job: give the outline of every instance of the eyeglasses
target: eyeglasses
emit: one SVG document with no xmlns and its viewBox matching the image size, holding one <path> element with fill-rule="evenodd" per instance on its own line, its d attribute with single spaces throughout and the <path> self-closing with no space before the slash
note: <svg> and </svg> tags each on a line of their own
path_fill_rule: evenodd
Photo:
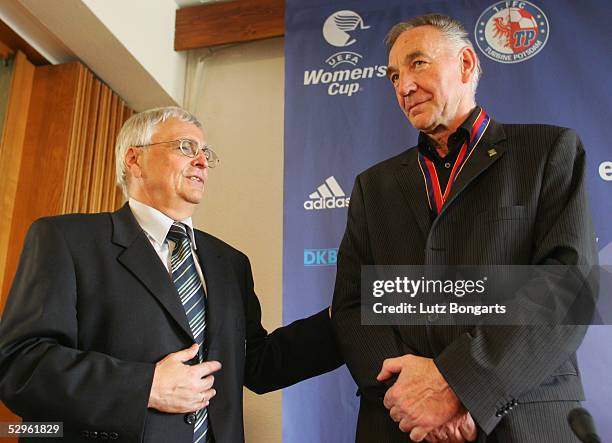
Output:
<svg viewBox="0 0 612 443">
<path fill-rule="evenodd" d="M 173 140 L 140 145 L 132 145 L 135 147 L 147 147 L 161 144 L 178 143 L 178 147 L 183 155 L 190 158 L 195 158 L 201 150 L 203 153 L 209 168 L 214 168 L 220 165 L 220 160 L 218 156 L 209 145 L 200 146 L 200 144 L 194 140 L 188 139 L 180 139 L 176 140 Z"/>
</svg>

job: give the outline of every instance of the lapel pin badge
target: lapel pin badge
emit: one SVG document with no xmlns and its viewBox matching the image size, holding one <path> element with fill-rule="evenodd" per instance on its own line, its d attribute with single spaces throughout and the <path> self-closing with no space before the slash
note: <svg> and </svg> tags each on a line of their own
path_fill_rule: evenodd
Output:
<svg viewBox="0 0 612 443">
<path fill-rule="evenodd" d="M 498 152 L 494 149 L 490 149 L 486 152 L 488 152 L 489 157 L 492 157 L 496 155 L 497 153 Z"/>
</svg>

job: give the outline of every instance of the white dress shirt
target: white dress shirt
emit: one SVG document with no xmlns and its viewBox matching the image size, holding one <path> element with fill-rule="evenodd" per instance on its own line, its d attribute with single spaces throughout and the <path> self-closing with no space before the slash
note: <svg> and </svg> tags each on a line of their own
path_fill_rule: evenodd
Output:
<svg viewBox="0 0 612 443">
<path fill-rule="evenodd" d="M 131 210 L 138 223 L 145 233 L 148 239 L 162 262 L 171 275 L 171 255 L 174 248 L 176 246 L 174 242 L 166 238 L 171 226 L 176 221 L 156 209 L 142 203 L 133 198 L 129 198 L 128 203 Z M 186 225 L 196 269 L 206 292 L 206 285 L 196 252 L 197 247 L 195 241 L 191 217 L 188 218 L 177 221 Z"/>
</svg>

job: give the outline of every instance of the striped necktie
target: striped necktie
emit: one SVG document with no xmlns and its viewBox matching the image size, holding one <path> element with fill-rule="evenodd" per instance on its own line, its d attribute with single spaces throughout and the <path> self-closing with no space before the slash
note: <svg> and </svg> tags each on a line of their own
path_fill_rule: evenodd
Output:
<svg viewBox="0 0 612 443">
<path fill-rule="evenodd" d="M 198 356 L 199 363 L 204 360 L 205 352 L 205 346 L 206 308 L 204 287 L 195 266 L 195 263 L 186 226 L 181 223 L 175 222 L 170 228 L 167 239 L 175 243 L 171 256 L 171 265 L 172 279 L 177 291 L 186 314 L 195 342 L 200 346 Z M 207 407 L 196 412 L 196 421 L 194 427 L 193 443 L 203 443 L 208 441 L 208 416 Z"/>
</svg>

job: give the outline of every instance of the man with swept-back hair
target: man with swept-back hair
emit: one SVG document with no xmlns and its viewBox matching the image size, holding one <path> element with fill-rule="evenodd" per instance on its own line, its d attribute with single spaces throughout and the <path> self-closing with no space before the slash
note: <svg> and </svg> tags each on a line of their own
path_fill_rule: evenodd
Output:
<svg viewBox="0 0 612 443">
<path fill-rule="evenodd" d="M 415 17 L 407 21 L 399 23 L 393 26 L 386 36 L 385 41 L 386 46 L 389 52 L 401 34 L 409 30 L 422 26 L 431 26 L 435 28 L 444 35 L 446 39 L 455 49 L 459 50 L 465 47 L 469 48 L 474 52 L 475 62 L 474 71 L 470 80 L 472 88 L 472 98 L 475 98 L 476 91 L 482 72 L 482 68 L 471 41 L 467 32 L 459 21 L 449 16 L 438 14 L 430 14 Z"/>
<path fill-rule="evenodd" d="M 64 441 L 79 442 L 93 439 L 132 442 L 243 443 L 242 385 L 261 394 L 337 368 L 341 362 L 333 337 L 328 309 L 268 334 L 261 324 L 261 308 L 256 295 L 248 257 L 224 242 L 193 227 L 191 217 L 202 198 L 209 170 L 220 163 L 214 151 L 207 145 L 201 123 L 191 114 L 178 107 L 155 108 L 130 117 L 121 129 L 116 146 L 117 180 L 129 201 L 115 213 L 75 214 L 39 219 L 30 228 L 0 326 L 0 399 L 26 422 L 63 422 Z"/>
<path fill-rule="evenodd" d="M 522 442 L 577 442 L 565 419 L 584 397 L 575 354 L 587 327 L 541 324 L 464 326 L 445 313 L 430 313 L 426 324 L 395 326 L 365 326 L 361 324 L 361 270 L 364 265 L 452 266 L 457 265 L 548 265 L 572 267 L 578 287 L 586 286 L 588 268 L 598 263 L 585 186 L 585 151 L 574 130 L 546 125 L 502 124 L 491 119 L 485 110 L 476 104 L 475 94 L 481 72 L 479 60 L 463 26 L 452 17 L 430 13 L 393 26 L 388 36 L 388 75 L 401 110 L 419 134 L 417 146 L 372 167 L 357 176 L 351 197 L 346 230 L 338 254 L 332 316 L 344 357 L 361 394 L 357 434 L 357 442 L 441 441 Z M 568 308 L 545 273 L 534 270 L 535 277 L 521 287 L 521 302 L 531 311 Z"/>
</svg>

